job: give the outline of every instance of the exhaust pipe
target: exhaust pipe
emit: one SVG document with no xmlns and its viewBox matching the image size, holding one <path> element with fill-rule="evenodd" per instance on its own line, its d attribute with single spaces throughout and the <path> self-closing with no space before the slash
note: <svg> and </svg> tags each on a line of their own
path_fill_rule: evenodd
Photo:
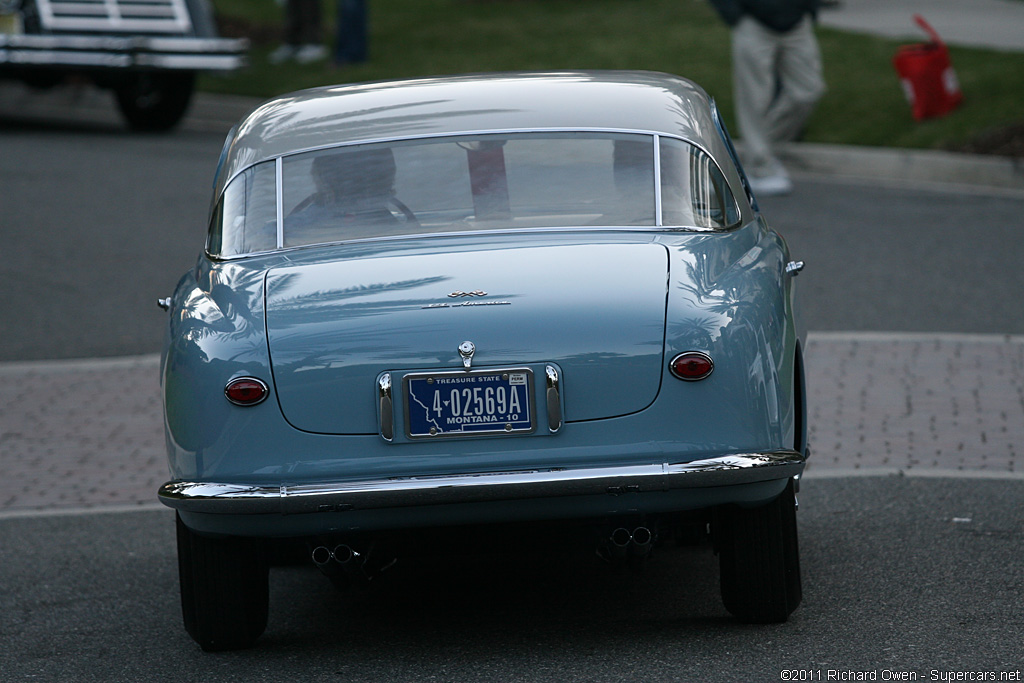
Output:
<svg viewBox="0 0 1024 683">
<path fill-rule="evenodd" d="M 621 560 L 627 556 L 631 542 L 632 536 L 631 532 L 627 529 L 619 527 L 613 531 L 608 540 L 609 557 L 614 561 Z"/>
<path fill-rule="evenodd" d="M 643 558 L 649 555 L 653 546 L 654 535 L 649 528 L 640 526 L 634 529 L 631 535 L 631 542 L 629 548 L 629 553 L 630 557 Z"/>
<path fill-rule="evenodd" d="M 314 548 L 311 557 L 315 565 L 329 578 L 337 585 L 344 586 L 349 579 L 364 581 L 369 581 L 393 566 L 397 562 L 397 558 L 391 557 L 387 558 L 382 562 L 375 560 L 375 556 L 372 552 L 364 555 L 346 544 L 338 544 L 332 549 L 322 545 Z"/>
<path fill-rule="evenodd" d="M 649 528 L 641 526 L 631 530 L 621 527 L 614 529 L 609 536 L 602 540 L 597 551 L 599 556 L 610 563 L 617 564 L 636 559 L 642 559 L 647 557 L 653 548 L 654 534 Z"/>
<path fill-rule="evenodd" d="M 317 567 L 322 568 L 328 565 L 333 558 L 332 551 L 324 546 L 318 546 L 313 549 L 311 556 L 314 563 Z"/>
<path fill-rule="evenodd" d="M 347 582 L 347 578 L 341 565 L 334 561 L 334 555 L 333 551 L 325 546 L 318 546 L 313 549 L 311 556 L 312 560 L 319 570 L 339 589 L 344 588 Z"/>
<path fill-rule="evenodd" d="M 347 570 L 351 570 L 354 566 L 358 564 L 362 555 L 349 546 L 343 544 L 339 544 L 331 551 L 334 561 Z"/>
<path fill-rule="evenodd" d="M 601 539 L 598 545 L 597 552 L 598 556 L 609 563 L 616 564 L 623 562 L 627 556 L 631 542 L 632 534 L 628 529 L 619 527 L 615 529 L 607 536 Z"/>
</svg>

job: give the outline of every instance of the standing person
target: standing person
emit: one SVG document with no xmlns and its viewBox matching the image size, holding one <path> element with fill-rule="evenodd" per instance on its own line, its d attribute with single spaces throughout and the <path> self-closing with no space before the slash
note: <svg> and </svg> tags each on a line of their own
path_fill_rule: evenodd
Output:
<svg viewBox="0 0 1024 683">
<path fill-rule="evenodd" d="M 739 132 L 746 151 L 744 162 L 752 190 L 763 195 L 780 195 L 792 191 L 792 183 L 785 168 L 776 156 L 773 147 L 779 142 L 794 140 L 799 136 L 816 103 L 825 91 L 820 50 L 812 27 L 821 0 L 710 0 L 724 21 L 732 27 L 732 50 L 735 106 Z"/>
<path fill-rule="evenodd" d="M 323 45 L 321 21 L 321 0 L 286 0 L 285 11 L 285 43 L 272 52 L 268 60 L 276 65 L 292 59 L 301 64 L 306 64 L 323 59 L 327 56 L 327 48 Z"/>
<path fill-rule="evenodd" d="M 366 0 L 337 0 L 336 33 L 336 39 L 334 60 L 336 65 L 342 65 L 348 63 L 360 63 L 366 61 L 368 55 L 367 36 L 367 17 Z"/>
</svg>

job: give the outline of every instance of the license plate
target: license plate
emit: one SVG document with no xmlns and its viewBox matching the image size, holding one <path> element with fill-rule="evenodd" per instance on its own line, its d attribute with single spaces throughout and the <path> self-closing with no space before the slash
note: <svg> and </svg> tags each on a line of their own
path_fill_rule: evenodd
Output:
<svg viewBox="0 0 1024 683">
<path fill-rule="evenodd" d="M 534 431 L 533 404 L 533 372 L 526 368 L 488 371 L 421 373 L 406 375 L 404 379 L 407 414 L 407 435 L 412 438 L 426 438 L 446 436 L 467 436 L 522 433 Z"/>
</svg>

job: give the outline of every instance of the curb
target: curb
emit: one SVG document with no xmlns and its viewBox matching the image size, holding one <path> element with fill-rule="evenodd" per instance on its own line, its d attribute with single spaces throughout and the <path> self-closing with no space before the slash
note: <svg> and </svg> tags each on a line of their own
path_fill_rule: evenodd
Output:
<svg viewBox="0 0 1024 683">
<path fill-rule="evenodd" d="M 1024 195 L 1024 158 L 966 154 L 942 151 L 863 147 L 808 143 L 790 143 L 780 148 L 780 155 L 793 171 L 903 183 L 910 182 L 944 184 L 1003 190 Z"/>
</svg>

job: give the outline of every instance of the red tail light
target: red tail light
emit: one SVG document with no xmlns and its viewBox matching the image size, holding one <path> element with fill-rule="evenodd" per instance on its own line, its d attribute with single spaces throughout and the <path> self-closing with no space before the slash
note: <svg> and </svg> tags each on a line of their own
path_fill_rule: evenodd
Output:
<svg viewBox="0 0 1024 683">
<path fill-rule="evenodd" d="M 261 380 L 251 377 L 243 377 L 231 380 L 225 387 L 225 395 L 228 401 L 238 406 L 254 406 L 265 400 L 269 392 L 268 386 Z"/>
<path fill-rule="evenodd" d="M 670 363 L 670 369 L 673 375 L 680 379 L 687 381 L 696 381 L 705 379 L 711 374 L 714 368 L 714 363 L 710 356 L 702 352 L 692 351 L 677 355 Z"/>
</svg>

